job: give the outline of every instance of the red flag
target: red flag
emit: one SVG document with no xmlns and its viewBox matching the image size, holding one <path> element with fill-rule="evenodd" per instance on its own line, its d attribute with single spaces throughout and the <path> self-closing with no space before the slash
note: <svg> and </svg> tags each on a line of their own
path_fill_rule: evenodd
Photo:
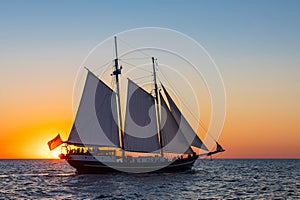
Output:
<svg viewBox="0 0 300 200">
<path fill-rule="evenodd" d="M 50 151 L 54 149 L 62 144 L 63 144 L 63 143 L 59 134 L 55 137 L 55 138 L 49 141 L 48 144 Z"/>
</svg>

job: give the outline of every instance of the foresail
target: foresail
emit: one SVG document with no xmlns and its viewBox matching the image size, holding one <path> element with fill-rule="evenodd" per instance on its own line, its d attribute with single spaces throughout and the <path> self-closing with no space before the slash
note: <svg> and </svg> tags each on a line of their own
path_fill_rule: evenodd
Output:
<svg viewBox="0 0 300 200">
<path fill-rule="evenodd" d="M 161 133 L 161 137 L 163 149 L 164 151 L 178 153 L 193 153 L 192 149 L 191 149 L 190 145 L 179 128 L 178 124 L 177 123 L 171 113 L 167 105 L 162 97 L 162 95 L 160 95 L 161 107 L 161 127 L 162 125 Z"/>
<path fill-rule="evenodd" d="M 116 96 L 115 92 L 104 83 L 100 80 L 92 73 L 89 70 L 88 72 L 85 84 L 80 103 L 72 129 L 68 139 L 67 143 L 71 144 L 82 145 L 94 145 L 101 146 L 120 147 L 118 131 L 117 119 L 116 100 Z"/>
<path fill-rule="evenodd" d="M 163 85 L 161 83 L 164 92 L 166 96 L 170 106 L 170 110 L 173 116 L 177 123 L 180 127 L 181 130 L 189 144 L 192 146 L 208 151 L 207 147 L 204 144 L 198 136 L 194 131 L 188 122 L 182 114 L 176 105 Z"/>
<path fill-rule="evenodd" d="M 216 143 L 217 147 L 216 145 L 216 151 L 221 152 L 225 151 L 221 145 L 217 142 Z"/>
<path fill-rule="evenodd" d="M 155 102 L 153 96 L 148 93 L 130 80 L 128 80 L 127 105 L 126 113 L 125 117 L 124 140 L 124 150 L 128 151 L 139 152 L 156 152 L 160 150 L 160 146 L 158 140 L 158 134 L 156 116 L 155 106 Z"/>
</svg>

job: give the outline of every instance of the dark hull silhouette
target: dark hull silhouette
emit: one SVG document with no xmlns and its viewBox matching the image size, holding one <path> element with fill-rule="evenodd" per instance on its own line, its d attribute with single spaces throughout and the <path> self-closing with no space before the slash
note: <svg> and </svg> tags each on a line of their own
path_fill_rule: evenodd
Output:
<svg viewBox="0 0 300 200">
<path fill-rule="evenodd" d="M 138 172 L 147 173 L 167 173 L 182 172 L 188 170 L 190 170 L 193 166 L 198 157 L 199 156 L 191 156 L 193 157 L 178 159 L 172 162 L 158 162 L 136 163 L 109 163 L 109 165 L 106 164 L 97 160 L 92 161 L 82 160 L 77 160 L 66 158 L 67 162 L 76 169 L 78 174 L 94 174 L 117 173 L 125 173 L 123 172 L 132 173 L 140 173 Z"/>
</svg>

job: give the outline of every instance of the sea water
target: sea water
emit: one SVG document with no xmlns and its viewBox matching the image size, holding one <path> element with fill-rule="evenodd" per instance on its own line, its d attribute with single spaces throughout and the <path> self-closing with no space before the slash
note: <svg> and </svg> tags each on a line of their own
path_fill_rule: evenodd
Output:
<svg viewBox="0 0 300 200">
<path fill-rule="evenodd" d="M 300 159 L 217 159 L 213 160 L 205 159 L 196 162 L 193 170 L 181 173 L 127 174 L 81 175 L 76 175 L 74 168 L 70 167 L 66 161 L 62 160 L 0 160 L 0 199 L 108 199 L 219 199 L 300 199 Z"/>
</svg>

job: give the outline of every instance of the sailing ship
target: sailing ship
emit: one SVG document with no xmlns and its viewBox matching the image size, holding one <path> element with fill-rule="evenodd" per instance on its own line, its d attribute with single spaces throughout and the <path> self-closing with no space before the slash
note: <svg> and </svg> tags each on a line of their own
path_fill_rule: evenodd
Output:
<svg viewBox="0 0 300 200">
<path fill-rule="evenodd" d="M 50 150 L 54 149 L 61 144 L 64 144 L 64 153 L 60 154 L 60 158 L 65 159 L 70 165 L 76 169 L 78 174 L 95 173 L 127 172 L 131 173 L 164 172 L 179 172 L 191 169 L 200 155 L 194 152 L 193 148 L 196 148 L 208 151 L 206 146 L 195 132 L 174 101 L 165 86 L 161 83 L 157 84 L 155 57 L 152 58 L 154 94 L 148 92 L 133 81 L 128 79 L 125 119 L 122 119 L 120 93 L 120 84 L 119 77 L 121 74 L 122 67 L 119 67 L 119 62 L 117 48 L 117 40 L 115 36 L 115 43 L 116 57 L 114 60 L 114 70 L 111 75 L 113 76 L 116 84 L 116 90 L 112 89 L 90 70 L 86 67 L 87 73 L 85 83 L 80 102 L 74 122 L 67 141 L 62 141 L 59 135 L 48 143 Z"/>
</svg>

